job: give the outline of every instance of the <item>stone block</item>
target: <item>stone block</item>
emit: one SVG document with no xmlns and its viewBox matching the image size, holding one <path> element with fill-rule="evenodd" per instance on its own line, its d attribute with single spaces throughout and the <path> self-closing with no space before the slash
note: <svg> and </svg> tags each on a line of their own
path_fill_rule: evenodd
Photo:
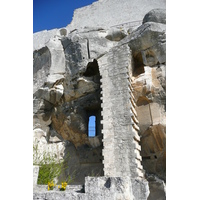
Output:
<svg viewBox="0 0 200 200">
<path fill-rule="evenodd" d="M 39 172 L 39 166 L 34 165 L 33 168 L 33 186 L 37 185 L 37 183 Z"/>
<path fill-rule="evenodd" d="M 138 124 L 140 128 L 141 134 L 152 124 L 151 114 L 150 113 L 149 104 L 145 105 L 143 105 L 136 108 L 138 118 L 139 124 Z"/>
<path fill-rule="evenodd" d="M 147 180 L 142 178 L 134 178 L 136 179 L 132 179 L 132 188 L 133 194 L 135 198 L 135 200 L 147 200 L 148 197 L 150 193 L 149 190 L 149 188 Z"/>
<path fill-rule="evenodd" d="M 166 127 L 160 124 L 152 126 L 151 126 L 144 132 L 142 137 L 141 138 L 141 145 L 142 147 L 141 154 L 143 158 L 142 162 L 143 166 L 147 173 L 157 174 L 156 175 L 164 180 L 165 180 L 166 172 Z"/>
<path fill-rule="evenodd" d="M 43 193 L 40 193 L 34 192 L 33 195 L 33 200 L 45 200 L 46 198 L 45 199 L 46 195 L 43 191 Z"/>
<path fill-rule="evenodd" d="M 159 124 L 163 124 L 167 123 L 165 121 L 165 112 L 163 106 L 162 106 L 157 103 L 150 103 L 150 108 L 151 112 L 152 120 L 153 125 Z"/>
<path fill-rule="evenodd" d="M 132 193 L 131 182 L 130 178 L 128 177 L 86 177 L 85 180 L 85 192 L 89 194 L 94 194 L 97 196 L 102 195 L 111 196 L 112 198 L 112 200 L 125 200 L 125 199 L 129 200 L 133 199 Z"/>
<path fill-rule="evenodd" d="M 166 200 L 166 190 L 164 181 L 160 179 L 154 175 L 148 175 L 147 178 L 147 180 L 149 184 L 150 196 L 149 194 L 148 200 Z"/>
</svg>

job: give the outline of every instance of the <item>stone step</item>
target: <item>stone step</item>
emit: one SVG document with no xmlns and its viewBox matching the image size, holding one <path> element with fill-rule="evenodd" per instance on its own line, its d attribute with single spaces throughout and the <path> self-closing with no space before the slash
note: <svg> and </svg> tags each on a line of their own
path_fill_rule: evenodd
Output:
<svg viewBox="0 0 200 200">
<path fill-rule="evenodd" d="M 131 101 L 131 110 L 134 114 L 137 118 L 137 113 L 134 107 L 133 101 L 131 99 L 130 103 Z"/>
<path fill-rule="evenodd" d="M 134 148 L 138 150 L 139 151 L 141 151 L 141 146 L 138 144 L 139 143 L 134 140 L 133 141 L 133 144 L 132 144 Z"/>
<path fill-rule="evenodd" d="M 133 113 L 131 117 L 135 123 L 138 124 L 139 122 Z"/>
<path fill-rule="evenodd" d="M 136 123 L 133 123 L 132 125 L 135 130 L 140 131 L 139 125 L 138 127 Z"/>
<path fill-rule="evenodd" d="M 136 135 L 133 137 L 135 141 L 140 142 L 140 137 Z"/>
</svg>

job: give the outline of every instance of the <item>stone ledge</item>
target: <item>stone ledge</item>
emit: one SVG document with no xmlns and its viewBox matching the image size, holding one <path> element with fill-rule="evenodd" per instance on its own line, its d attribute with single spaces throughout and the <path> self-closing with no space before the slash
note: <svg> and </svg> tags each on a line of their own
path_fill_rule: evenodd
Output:
<svg viewBox="0 0 200 200">
<path fill-rule="evenodd" d="M 38 186 L 34 187 L 33 200 L 70 200 L 127 200 L 146 200 L 149 194 L 149 190 L 148 183 L 145 179 L 141 178 L 137 178 L 131 179 L 133 178 L 127 177 L 85 177 L 85 190 L 79 186 L 67 186 L 67 190 L 62 192 L 57 189 L 51 191 L 47 191 L 47 186 Z"/>
</svg>

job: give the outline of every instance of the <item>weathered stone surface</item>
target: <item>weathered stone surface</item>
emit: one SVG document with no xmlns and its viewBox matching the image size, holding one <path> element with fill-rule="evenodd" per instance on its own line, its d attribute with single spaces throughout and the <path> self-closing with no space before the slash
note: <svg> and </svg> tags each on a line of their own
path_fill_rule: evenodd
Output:
<svg viewBox="0 0 200 200">
<path fill-rule="evenodd" d="M 33 51 L 41 49 L 41 48 L 45 47 L 46 44 L 50 39 L 51 38 L 55 36 L 57 32 L 57 29 L 53 29 L 48 31 L 47 30 L 41 31 L 33 34 Z"/>
<path fill-rule="evenodd" d="M 51 54 L 47 46 L 44 47 L 38 50 L 34 51 L 33 56 L 33 90 L 34 94 L 39 88 L 43 86 L 44 82 L 48 81 L 47 80 L 47 77 L 49 73 L 51 64 Z"/>
<path fill-rule="evenodd" d="M 134 178 L 138 176 L 144 176 L 141 170 L 140 161 L 136 162 L 136 158 L 140 159 L 139 152 L 135 151 L 135 146 L 137 142 L 132 138 L 138 137 L 137 132 L 135 129 L 135 123 L 132 122 L 131 118 L 132 114 L 129 90 L 128 72 L 131 65 L 130 59 L 131 53 L 128 44 L 120 47 L 115 47 L 104 56 L 99 59 L 99 65 L 105 68 L 100 68 L 100 72 L 102 75 L 102 94 L 103 98 L 102 107 L 103 108 L 102 112 L 103 118 L 102 122 L 103 126 L 104 142 L 103 140 L 104 146 L 103 152 L 104 160 L 104 172 L 106 176 L 130 176 Z M 110 69 L 110 65 L 114 65 L 112 69 Z M 126 147 L 128 148 L 122 148 L 122 146 Z M 114 88 L 115 92 L 112 92 Z M 127 131 L 130 134 L 126 134 Z"/>
<path fill-rule="evenodd" d="M 106 36 L 106 39 L 108 39 L 112 41 L 119 41 L 128 35 L 127 34 L 125 31 L 115 28 L 113 28 L 109 30 Z"/>
<path fill-rule="evenodd" d="M 164 9 L 154 9 L 152 10 L 145 15 L 143 19 L 143 24 L 147 22 L 153 22 L 166 24 L 166 10 Z"/>
<path fill-rule="evenodd" d="M 34 164 L 33 169 L 33 186 L 37 185 L 38 176 L 39 172 L 39 166 L 35 166 Z"/>
<path fill-rule="evenodd" d="M 152 120 L 149 107 L 149 104 L 145 105 L 142 105 L 135 110 L 137 110 L 138 118 L 139 123 L 140 131 L 143 132 L 152 124 Z"/>
<path fill-rule="evenodd" d="M 150 173 L 155 174 L 159 177 L 164 180 L 166 180 L 166 130 L 165 126 L 158 124 L 159 125 L 150 126 L 142 135 L 141 140 L 141 144 L 142 148 L 141 153 L 143 159 L 142 163 L 147 173 Z"/>
<path fill-rule="evenodd" d="M 166 61 L 166 34 L 165 36 L 166 29 L 166 25 L 164 24 L 152 22 L 146 22 L 146 23 L 137 28 L 137 30 L 136 30 L 129 34 L 129 35 L 119 42 L 119 44 L 129 43 L 130 48 L 132 49 L 134 58 L 134 62 L 142 62 L 143 64 L 144 65 L 153 66 L 157 64 L 165 63 Z M 142 58 L 140 61 L 138 56 L 141 54 Z"/>
<path fill-rule="evenodd" d="M 166 132 L 165 134 L 166 120 L 165 118 L 166 114 L 166 104 L 165 100 L 166 96 L 165 77 L 165 66 L 163 65 L 152 68 L 148 67 L 144 67 L 145 72 L 135 77 L 133 82 L 134 94 L 136 102 L 136 108 L 139 124 L 141 139 L 141 145 L 142 149 L 141 154 L 143 159 L 142 163 L 145 170 L 149 173 L 153 173 L 164 180 L 166 175 L 166 146 L 165 142 Z"/>
<path fill-rule="evenodd" d="M 118 177 L 86 177 L 85 190 L 85 192 L 89 194 L 93 194 L 97 196 L 101 195 L 105 195 L 109 196 L 109 193 L 112 198 L 108 198 L 111 199 L 133 199 L 132 192 L 131 181 L 129 177 L 122 177 L 124 178 Z"/>
<path fill-rule="evenodd" d="M 47 190 L 47 186 L 41 185 L 37 185 L 34 189 L 33 200 L 62 200 L 66 199 L 73 200 L 86 200 L 88 199 L 86 195 L 83 193 L 79 193 L 80 190 L 81 192 L 82 186 L 78 185 L 79 186 L 67 186 L 66 191 L 59 191 L 57 187 L 50 191 Z"/>
<path fill-rule="evenodd" d="M 154 175 L 150 174 L 152 175 L 147 175 L 146 177 L 148 181 L 149 185 L 150 194 L 148 198 L 148 200 L 165 200 L 166 198 L 166 190 L 165 186 L 166 188 L 164 181 L 160 179 Z"/>
<path fill-rule="evenodd" d="M 109 27 L 121 24 L 132 21 L 136 21 L 141 20 L 141 23 L 145 14 L 151 10 L 155 8 L 160 8 L 165 9 L 166 4 L 166 0 L 127 0 L 122 3 L 121 4 L 121 0 L 101 0 L 96 2 L 95 2 L 91 5 L 75 10 L 74 14 L 73 19 L 70 25 L 67 26 L 67 29 L 70 31 L 86 26 L 90 26 L 94 27 L 103 26 Z"/>
<path fill-rule="evenodd" d="M 146 179 L 136 178 L 137 179 L 132 179 L 132 188 L 133 194 L 135 198 L 135 199 L 139 199 L 143 200 L 147 199 L 147 196 L 148 198 L 150 192 L 149 191 L 149 187 L 148 183 Z"/>
<path fill-rule="evenodd" d="M 72 186 L 74 187 L 67 186 L 66 191 L 60 192 L 56 188 L 52 191 L 47 191 L 47 187 L 41 186 L 37 186 L 33 196 L 33 200 L 39 199 L 42 200 L 55 200 L 53 199 L 61 200 L 65 199 L 76 200 L 128 200 L 146 200 L 149 194 L 149 189 L 147 181 L 143 179 L 137 178 L 139 179 L 130 179 L 130 177 L 86 177 L 84 190 L 79 186 Z"/>
</svg>

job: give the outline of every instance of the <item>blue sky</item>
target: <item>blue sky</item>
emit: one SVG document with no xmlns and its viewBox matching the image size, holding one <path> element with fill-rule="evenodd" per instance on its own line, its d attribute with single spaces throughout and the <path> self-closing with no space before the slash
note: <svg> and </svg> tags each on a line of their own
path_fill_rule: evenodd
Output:
<svg viewBox="0 0 200 200">
<path fill-rule="evenodd" d="M 95 132 L 96 127 L 95 123 L 96 117 L 95 116 L 91 116 L 89 117 L 88 130 L 88 136 L 91 137 L 92 137 L 96 135 L 96 130 Z"/>
<path fill-rule="evenodd" d="M 68 25 L 71 21 L 73 16 L 73 11 L 78 8 L 92 4 L 92 3 L 98 1 L 96 0 L 33 0 L 33 33 L 44 30 L 49 30 L 51 29 L 64 27 Z"/>
</svg>

